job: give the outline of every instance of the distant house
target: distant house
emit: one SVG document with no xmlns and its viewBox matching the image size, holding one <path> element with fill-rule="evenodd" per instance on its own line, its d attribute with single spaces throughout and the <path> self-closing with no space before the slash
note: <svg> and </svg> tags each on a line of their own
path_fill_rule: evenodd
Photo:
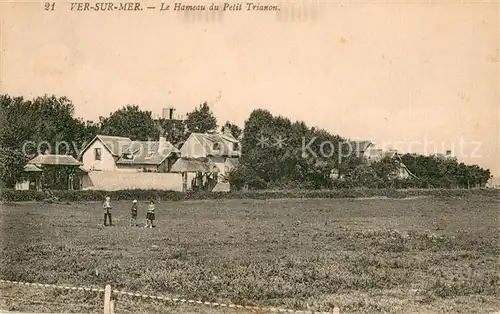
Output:
<svg viewBox="0 0 500 314">
<path fill-rule="evenodd" d="M 372 153 L 373 155 L 373 152 L 375 148 L 375 143 L 374 143 L 370 141 L 348 141 L 343 143 L 342 148 L 342 153 L 361 158 L 369 158 Z"/>
<path fill-rule="evenodd" d="M 447 160 L 445 159 L 451 160 L 457 158 L 452 155 L 452 151 L 450 150 L 446 150 L 446 153 L 437 153 L 434 155 L 438 158 L 443 159 Z"/>
<path fill-rule="evenodd" d="M 392 174 L 392 178 L 406 179 L 411 177 L 415 177 L 410 171 L 407 167 L 402 161 L 401 157 L 398 153 L 397 150 L 393 149 L 386 151 L 381 150 L 383 149 L 375 149 L 371 151 L 368 157 L 368 163 L 375 162 L 379 162 L 385 158 L 389 158 L 394 160 L 398 163 L 399 167 L 396 172 Z"/>
<path fill-rule="evenodd" d="M 179 157 L 179 150 L 167 141 L 165 137 L 161 136 L 158 141 L 133 141 L 129 138 L 112 136 L 98 135 L 82 150 L 81 157 L 84 169 L 91 171 L 121 171 L 144 172 L 169 172 L 176 159 Z"/>
<path fill-rule="evenodd" d="M 397 151 L 393 149 L 385 151 L 383 149 L 379 149 L 374 142 L 370 141 L 350 141 L 345 143 L 344 149 L 344 153 L 348 152 L 352 155 L 362 158 L 365 162 L 369 164 L 374 162 L 378 162 L 385 158 L 390 158 L 398 161 L 399 167 L 396 173 L 392 174 L 392 177 L 402 179 L 410 178 L 411 177 L 415 177 L 404 164 L 401 159 Z M 339 177 L 338 172 L 336 173 L 332 173 L 330 177 Z"/>
<path fill-rule="evenodd" d="M 241 155 L 241 149 L 239 140 L 235 139 L 230 132 L 229 128 L 226 128 L 223 133 L 192 133 L 184 143 L 180 150 L 180 154 L 181 158 L 207 158 L 217 166 L 219 170 L 219 178 L 222 178 L 230 172 L 238 163 L 239 158 Z"/>
<path fill-rule="evenodd" d="M 491 188 L 500 189 L 500 177 L 496 176 L 492 176 L 488 181 L 486 185 L 487 187 Z"/>
</svg>

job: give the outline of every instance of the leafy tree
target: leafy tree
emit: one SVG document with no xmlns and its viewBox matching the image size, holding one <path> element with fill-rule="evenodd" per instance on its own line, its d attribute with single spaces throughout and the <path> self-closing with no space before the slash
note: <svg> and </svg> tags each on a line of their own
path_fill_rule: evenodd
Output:
<svg viewBox="0 0 500 314">
<path fill-rule="evenodd" d="M 229 128 L 233 137 L 237 139 L 238 138 L 239 138 L 243 131 L 238 125 L 234 124 L 229 121 L 225 121 L 227 122 L 224 125 L 224 130 L 227 128 Z"/>
<path fill-rule="evenodd" d="M 185 122 L 181 120 L 159 119 L 157 122 L 162 132 L 166 137 L 168 141 L 175 145 L 180 144 L 187 139 L 187 134 L 186 129 Z"/>
<path fill-rule="evenodd" d="M 392 180 L 396 178 L 401 165 L 398 159 L 389 157 L 385 157 L 378 161 L 371 164 L 371 165 L 377 177 L 387 181 Z"/>
<path fill-rule="evenodd" d="M 413 154 L 406 154 L 401 157 L 403 162 L 410 171 L 426 183 L 426 187 L 445 188 L 468 188 L 485 186 L 491 175 L 490 170 L 482 168 L 476 165 L 467 165 L 460 163 L 454 158 L 444 158 L 437 156 L 425 156 Z"/>
<path fill-rule="evenodd" d="M 242 154 L 237 172 L 238 176 L 233 176 L 234 181 L 241 185 L 242 181 L 252 188 L 275 187 L 286 187 L 321 188 L 328 187 L 331 181 L 329 177 L 331 170 L 337 166 L 335 156 L 340 138 L 332 135 L 325 131 L 307 127 L 304 122 L 292 122 L 287 118 L 280 116 L 274 116 L 267 110 L 257 109 L 252 112 L 250 116 L 245 122 L 245 127 L 243 131 L 242 148 Z M 323 150 L 326 142 L 331 151 Z M 304 149 L 304 142 L 307 143 L 307 149 Z"/>
<path fill-rule="evenodd" d="M 154 120 L 153 119 L 150 111 L 141 111 L 137 105 L 128 105 L 110 114 L 110 116 L 105 118 L 101 117 L 100 121 L 101 127 L 101 133 L 104 135 L 128 137 L 134 140 L 140 140 L 157 139 L 160 132 Z"/>
<path fill-rule="evenodd" d="M 21 151 L 9 148 L 0 148 L 0 187 L 13 188 L 17 182 L 19 182 L 25 177 L 24 168 L 25 164 L 27 163 L 28 159 Z"/>
<path fill-rule="evenodd" d="M 23 176 L 23 168 L 27 161 L 37 155 L 44 152 L 64 154 L 70 154 L 76 157 L 79 149 L 89 136 L 86 132 L 86 126 L 82 121 L 74 118 L 74 107 L 71 101 L 65 97 L 48 96 L 38 97 L 31 100 L 26 100 L 22 97 L 12 97 L 8 95 L 0 95 L 0 147 L 2 152 L 1 171 L 1 180 L 9 187 L 13 187 L 16 181 L 21 180 Z"/>
<path fill-rule="evenodd" d="M 100 134 L 100 124 L 89 120 L 85 121 L 85 122 L 81 119 L 77 119 L 76 122 L 78 126 L 77 130 L 78 130 L 75 134 L 75 139 L 74 137 L 75 142 L 80 145 L 74 147 L 77 148 L 77 155 L 79 155 L 84 147 L 97 135 Z"/>
<path fill-rule="evenodd" d="M 185 122 L 189 133 L 204 133 L 215 130 L 217 127 L 217 120 L 213 113 L 206 102 L 202 104 L 197 108 L 196 108 L 191 112 L 187 114 L 187 118 Z"/>
<path fill-rule="evenodd" d="M 84 126 L 81 122 L 73 117 L 74 111 L 74 107 L 72 103 L 68 98 L 64 97 L 49 96 L 37 97 L 31 100 L 25 100 L 21 97 L 17 97 L 13 98 L 8 95 L 2 95 L 0 98 L 0 107 L 2 111 L 3 122 L 0 126 L 0 146 L 22 151 L 27 156 L 35 157 L 34 156 L 47 150 L 51 153 L 70 154 L 75 156 L 84 139 L 83 132 Z"/>
</svg>

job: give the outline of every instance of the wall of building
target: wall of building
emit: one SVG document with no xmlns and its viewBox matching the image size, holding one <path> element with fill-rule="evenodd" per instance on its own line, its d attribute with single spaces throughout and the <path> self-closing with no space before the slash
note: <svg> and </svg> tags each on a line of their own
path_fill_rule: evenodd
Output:
<svg viewBox="0 0 500 314">
<path fill-rule="evenodd" d="M 167 190 L 182 191 L 182 177 L 180 173 L 157 173 L 139 172 L 117 171 L 112 172 L 104 171 L 92 171 L 85 176 L 83 182 L 83 189 L 104 190 L 113 191 L 111 190 L 132 189 L 152 189 Z"/>
<path fill-rule="evenodd" d="M 127 164 L 121 164 L 117 165 L 117 171 L 130 172 L 144 172 L 144 170 L 146 170 L 150 172 L 158 172 L 157 170 L 157 166 L 155 165 L 145 165 Z"/>
<path fill-rule="evenodd" d="M 151 165 L 129 164 L 118 164 L 117 167 L 117 171 L 136 172 L 144 172 L 145 170 L 148 172 L 158 172 L 163 173 L 168 172 L 175 161 L 176 160 L 172 158 L 168 158 L 163 161 L 160 165 Z"/>
<path fill-rule="evenodd" d="M 15 190 L 29 190 L 29 187 L 30 183 L 27 179 L 26 181 L 24 181 L 16 183 L 15 188 Z"/>
<path fill-rule="evenodd" d="M 180 149 L 181 157 L 186 157 L 195 158 L 206 157 L 205 152 L 205 151 L 202 146 L 202 145 L 195 137 L 191 135 L 186 141 Z"/>
<path fill-rule="evenodd" d="M 112 171 L 116 171 L 115 158 L 105 147 L 98 139 L 90 145 L 84 153 L 82 157 L 83 167 L 86 169 L 91 170 Z M 101 161 L 95 160 L 94 154 L 95 148 L 101 148 Z"/>
</svg>

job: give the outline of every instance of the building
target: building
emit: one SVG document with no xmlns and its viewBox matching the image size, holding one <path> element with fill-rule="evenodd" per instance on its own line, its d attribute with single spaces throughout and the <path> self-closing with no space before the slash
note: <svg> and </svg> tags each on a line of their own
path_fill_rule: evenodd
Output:
<svg viewBox="0 0 500 314">
<path fill-rule="evenodd" d="M 170 106 L 170 107 L 163 108 L 162 111 L 161 118 L 165 120 L 169 120 L 184 121 L 184 116 L 180 115 L 175 113 L 176 109 L 174 107 Z"/>
<path fill-rule="evenodd" d="M 183 191 L 191 190 L 224 191 L 229 191 L 230 187 L 227 178 L 228 174 L 237 166 L 241 154 L 240 141 L 234 138 L 231 133 L 228 127 L 221 133 L 191 133 L 180 149 L 180 154 L 181 158 L 177 160 L 172 169 L 173 172 L 177 172 L 182 174 L 183 186 Z"/>
<path fill-rule="evenodd" d="M 486 187 L 491 188 L 500 189 L 500 177 L 496 176 L 492 176 L 488 181 L 486 185 Z"/>
<path fill-rule="evenodd" d="M 434 155 L 438 158 L 443 159 L 447 159 L 451 160 L 456 159 L 455 155 L 454 157 L 451 150 L 446 150 L 446 152 L 444 153 L 437 153 Z"/>
<path fill-rule="evenodd" d="M 369 158 L 371 154 L 373 154 L 376 149 L 375 147 L 375 143 L 374 143 L 370 141 L 349 141 L 342 143 L 342 154 L 345 155 L 353 155 L 360 158 Z"/>
<path fill-rule="evenodd" d="M 207 158 L 217 166 L 219 170 L 219 179 L 223 180 L 223 179 L 231 170 L 235 168 L 241 155 L 240 141 L 234 138 L 228 127 L 221 133 L 192 133 L 184 143 L 180 150 L 180 154 L 181 158 Z"/>
<path fill-rule="evenodd" d="M 354 155 L 359 158 L 362 158 L 363 161 L 369 164 L 375 162 L 379 162 L 385 158 L 389 158 L 394 160 L 399 164 L 398 170 L 390 177 L 401 179 L 406 179 L 411 177 L 415 177 L 406 166 L 402 161 L 400 156 L 396 150 L 392 149 L 385 151 L 377 147 L 376 143 L 369 141 L 351 141 L 344 143 L 343 149 L 343 153 Z M 337 173 L 333 173 L 329 176 L 333 178 L 338 178 L 339 176 L 338 172 Z"/>
<path fill-rule="evenodd" d="M 112 136 L 98 135 L 81 151 L 81 159 L 83 163 L 83 168 L 90 171 L 119 171 L 142 172 L 169 172 L 174 162 L 179 156 L 179 150 L 166 140 L 165 136 L 161 136 L 158 141 L 133 141 L 129 138 Z"/>
<path fill-rule="evenodd" d="M 69 155 L 54 155 L 46 153 L 47 154 L 41 154 L 30 160 L 24 168 L 27 179 L 23 182 L 21 182 L 16 185 L 16 189 L 25 190 L 35 190 L 40 191 L 46 189 L 69 190 L 78 190 L 82 188 L 83 177 L 87 171 L 82 168 L 82 163 L 77 160 L 73 157 Z"/>
</svg>

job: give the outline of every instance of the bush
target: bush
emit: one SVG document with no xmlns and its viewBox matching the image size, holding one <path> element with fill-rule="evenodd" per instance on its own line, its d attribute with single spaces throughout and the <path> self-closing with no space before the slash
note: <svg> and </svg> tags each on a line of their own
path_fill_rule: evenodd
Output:
<svg viewBox="0 0 500 314">
<path fill-rule="evenodd" d="M 391 198 L 402 198 L 416 196 L 432 196 L 461 197 L 475 194 L 479 194 L 487 196 L 500 196 L 500 190 L 490 189 L 407 189 L 403 190 L 393 189 L 364 189 L 307 190 L 300 189 L 280 190 L 269 190 L 222 192 L 183 192 L 159 190 L 129 190 L 107 191 L 95 190 L 73 191 L 52 191 L 54 195 L 62 201 L 102 201 L 107 195 L 114 200 L 170 200 L 174 201 L 185 200 L 220 199 L 265 199 L 288 198 L 348 198 L 371 197 L 383 196 Z M 43 201 L 46 197 L 45 193 L 36 191 L 16 190 L 4 189 L 0 191 L 0 201 L 18 202 L 25 201 Z"/>
</svg>

